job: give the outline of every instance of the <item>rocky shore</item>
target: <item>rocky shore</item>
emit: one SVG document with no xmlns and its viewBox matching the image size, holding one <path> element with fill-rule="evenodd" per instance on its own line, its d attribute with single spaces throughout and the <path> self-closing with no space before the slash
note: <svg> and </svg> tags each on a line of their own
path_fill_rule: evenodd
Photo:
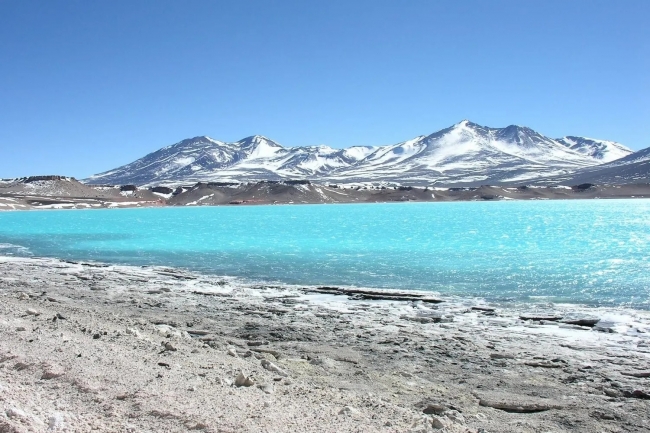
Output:
<svg viewBox="0 0 650 433">
<path fill-rule="evenodd" d="M 170 268 L 118 266 L 34 258 L 0 257 L 0 432 L 83 431 L 126 432 L 424 432 L 646 432 L 650 430 L 650 312 L 591 308 L 565 305 L 491 306 L 476 300 L 438 297 L 425 293 L 257 285 Z"/>
<path fill-rule="evenodd" d="M 199 182 L 193 185 L 171 187 L 161 186 L 145 188 L 134 185 L 109 186 L 87 185 L 70 178 L 59 176 L 36 176 L 31 178 L 6 181 L 0 180 L 0 210 L 91 209 L 106 209 L 171 206 L 197 206 L 295 204 L 318 204 L 476 201 L 533 200 L 568 200 L 650 198 L 650 183 L 611 185 L 596 185 L 588 183 L 570 186 L 536 186 L 532 185 L 451 187 L 425 186 L 399 186 L 315 184 L 305 180 L 267 181 L 244 183 L 218 182 Z"/>
</svg>

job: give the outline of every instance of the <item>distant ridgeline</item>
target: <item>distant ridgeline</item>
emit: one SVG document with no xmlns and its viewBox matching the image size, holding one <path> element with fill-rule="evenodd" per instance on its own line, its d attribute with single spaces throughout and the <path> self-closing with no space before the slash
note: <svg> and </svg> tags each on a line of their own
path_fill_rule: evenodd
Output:
<svg viewBox="0 0 650 433">
<path fill-rule="evenodd" d="M 289 185 L 305 185 L 309 181 L 319 184 L 362 184 L 378 186 L 394 184 L 414 187 L 435 186 L 453 187 L 489 185 L 514 186 L 530 183 L 541 185 L 571 185 L 581 183 L 637 183 L 649 180 L 648 167 L 641 164 L 649 155 L 633 151 L 617 142 L 574 136 L 551 138 L 524 126 L 513 125 L 502 128 L 485 127 L 466 120 L 428 135 L 422 135 L 393 145 L 379 146 L 353 146 L 341 150 L 322 145 L 314 146 L 285 147 L 264 136 L 256 135 L 234 142 L 224 142 L 205 136 L 190 138 L 162 148 L 126 165 L 87 178 L 83 182 L 90 184 L 135 185 L 142 187 L 162 185 L 174 188 L 199 182 L 227 186 L 232 183 L 275 182 L 285 181 Z M 599 170 L 606 164 L 613 164 L 604 178 Z"/>
<path fill-rule="evenodd" d="M 72 180 L 73 182 L 77 180 L 73 177 L 54 175 L 43 175 L 41 176 L 31 176 L 18 179 L 24 183 L 30 183 L 40 181 L 57 181 L 61 180 L 68 181 Z"/>
</svg>

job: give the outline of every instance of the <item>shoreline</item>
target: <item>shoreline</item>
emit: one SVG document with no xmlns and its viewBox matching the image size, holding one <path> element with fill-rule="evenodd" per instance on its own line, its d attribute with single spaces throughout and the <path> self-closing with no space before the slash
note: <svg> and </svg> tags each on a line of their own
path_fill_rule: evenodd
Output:
<svg viewBox="0 0 650 433">
<path fill-rule="evenodd" d="M 465 187 L 380 187 L 333 185 L 269 183 L 239 184 L 232 186 L 200 182 L 192 186 L 182 187 L 172 194 L 160 194 L 144 188 L 125 191 L 118 187 L 106 188 L 82 184 L 76 181 L 44 180 L 32 190 L 24 190 L 24 186 L 20 183 L 0 187 L 0 210 L 107 209 L 132 208 L 218 206 L 241 206 L 315 204 L 456 202 L 479 201 L 594 200 L 650 198 L 650 184 L 598 185 L 586 184 L 570 186 L 494 186 L 488 185 Z"/>
<path fill-rule="evenodd" d="M 640 305 L 616 304 L 609 305 L 600 303 L 572 302 L 551 295 L 535 296 L 530 299 L 515 299 L 508 296 L 507 300 L 466 293 L 446 293 L 436 290 L 429 290 L 418 288 L 404 288 L 396 289 L 378 286 L 361 286 L 326 283 L 302 283 L 250 278 L 238 275 L 225 275 L 206 270 L 196 269 L 181 266 L 161 264 L 134 264 L 96 260 L 20 254 L 8 254 L 1 251 L 12 249 L 29 251 L 28 247 L 7 243 L 0 243 L 0 262 L 5 259 L 31 259 L 54 260 L 68 264 L 102 268 L 121 267 L 150 270 L 163 269 L 172 269 L 179 273 L 192 276 L 179 278 L 217 280 L 226 281 L 239 287 L 258 288 L 272 288 L 298 291 L 302 293 L 325 294 L 348 297 L 353 300 L 388 300 L 408 302 L 413 301 L 435 304 L 443 303 L 464 305 L 468 306 L 489 304 L 495 308 L 511 311 L 523 311 L 550 305 L 557 306 L 564 310 L 587 311 L 633 311 L 650 312 L 650 305 L 643 309 Z"/>
<path fill-rule="evenodd" d="M 186 431 L 191 428 L 204 431 L 446 431 L 450 432 L 647 431 L 650 399 L 650 311 L 556 305 L 544 311 L 509 310 L 466 300 L 438 299 L 432 303 L 411 298 L 373 299 L 374 293 L 343 294 L 340 289 L 304 290 L 287 286 L 259 286 L 167 267 L 143 267 L 66 262 L 59 259 L 0 257 L 0 334 L 0 385 L 5 415 L 0 424 L 7 432 L 44 431 L 49 423 L 78 430 L 119 431 Z M 557 313 L 578 320 L 597 313 L 607 322 L 593 327 L 561 322 Z M 625 313 L 625 321 L 615 322 L 615 315 Z"/>
</svg>

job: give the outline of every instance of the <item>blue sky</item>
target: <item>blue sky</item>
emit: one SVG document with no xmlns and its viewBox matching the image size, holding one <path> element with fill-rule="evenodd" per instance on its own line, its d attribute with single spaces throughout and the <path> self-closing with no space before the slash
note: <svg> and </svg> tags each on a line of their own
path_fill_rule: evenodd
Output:
<svg viewBox="0 0 650 433">
<path fill-rule="evenodd" d="M 64 174 L 80 178 L 127 163 L 163 146 L 201 134 L 229 142 L 260 133 L 286 146 L 325 144 L 335 147 L 391 144 L 441 129 L 466 118 L 486 126 L 526 125 L 548 136 L 581 135 L 618 141 L 636 150 L 650 146 L 650 1 L 552 0 L 505 1 L 359 0 L 296 1 L 290 0 L 245 1 L 85 0 L 0 0 L 0 178 L 39 174 Z"/>
</svg>

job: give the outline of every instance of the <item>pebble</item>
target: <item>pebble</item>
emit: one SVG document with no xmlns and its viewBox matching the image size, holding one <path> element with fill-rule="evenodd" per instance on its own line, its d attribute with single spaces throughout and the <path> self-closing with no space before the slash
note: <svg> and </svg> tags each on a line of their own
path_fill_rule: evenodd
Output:
<svg viewBox="0 0 650 433">
<path fill-rule="evenodd" d="M 433 428 L 438 429 L 442 429 L 446 427 L 446 425 L 442 420 L 442 419 L 436 416 L 434 416 L 432 420 L 432 424 Z"/>
<path fill-rule="evenodd" d="M 269 384 L 259 384 L 258 387 L 261 390 L 265 393 L 268 394 L 272 394 L 274 393 L 274 389 L 273 385 Z"/>
<path fill-rule="evenodd" d="M 7 417 L 11 419 L 15 419 L 24 418 L 27 416 L 25 412 L 17 408 L 13 407 L 8 407 L 5 412 Z"/>
<path fill-rule="evenodd" d="M 177 351 L 177 348 L 173 346 L 170 342 L 164 342 L 163 345 L 166 351 Z"/>
<path fill-rule="evenodd" d="M 444 413 L 447 409 L 448 408 L 444 406 L 439 404 L 429 404 L 423 409 L 423 413 L 428 414 L 433 414 L 440 415 Z"/>
<path fill-rule="evenodd" d="M 53 365 L 54 366 L 48 366 L 45 368 L 41 378 L 47 380 L 57 378 L 63 375 L 64 375 L 65 372 L 62 367 Z"/>
<path fill-rule="evenodd" d="M 63 429 L 64 425 L 64 416 L 60 413 L 54 413 L 49 417 L 48 424 L 48 429 L 51 430 L 58 430 Z"/>
<path fill-rule="evenodd" d="M 345 406 L 339 411 L 339 415 L 345 415 L 350 416 L 357 415 L 360 413 L 359 410 L 351 406 Z"/>
<path fill-rule="evenodd" d="M 447 418 L 448 418 L 453 421 L 461 424 L 465 422 L 465 420 L 462 414 L 455 410 L 450 410 L 449 412 L 445 414 Z"/>
<path fill-rule="evenodd" d="M 621 391 L 611 388 L 607 388 L 603 389 L 604 394 L 610 397 L 621 397 L 622 395 Z"/>
<path fill-rule="evenodd" d="M 227 352 L 229 356 L 238 357 L 236 350 L 233 348 L 228 348 Z"/>
<path fill-rule="evenodd" d="M 511 354 L 497 353 L 491 353 L 490 356 L 490 358 L 495 359 L 515 359 L 515 356 Z"/>
<path fill-rule="evenodd" d="M 142 338 L 141 334 L 137 329 L 133 328 L 126 328 L 126 334 L 132 335 L 139 339 Z"/>
<path fill-rule="evenodd" d="M 262 359 L 261 362 L 262 367 L 266 369 L 267 370 L 274 372 L 281 376 L 285 377 L 288 376 L 287 374 L 276 365 L 273 363 L 265 359 Z"/>
<path fill-rule="evenodd" d="M 237 387 L 243 387 L 241 386 L 248 387 L 253 386 L 255 383 L 251 378 L 246 376 L 241 372 L 239 372 L 234 382 Z"/>
<path fill-rule="evenodd" d="M 26 314 L 30 315 L 37 316 L 41 314 L 40 312 L 34 309 L 27 309 L 26 312 Z"/>
</svg>

